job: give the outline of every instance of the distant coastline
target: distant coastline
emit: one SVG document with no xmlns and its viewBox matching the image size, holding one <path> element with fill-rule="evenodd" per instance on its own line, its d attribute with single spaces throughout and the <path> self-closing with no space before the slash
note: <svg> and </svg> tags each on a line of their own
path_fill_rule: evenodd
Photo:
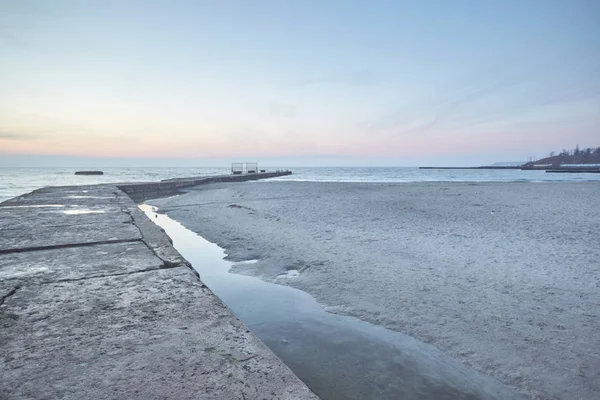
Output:
<svg viewBox="0 0 600 400">
<path fill-rule="evenodd" d="M 584 170 L 600 170 L 600 147 L 594 148 L 579 149 L 578 146 L 574 149 L 570 150 L 564 149 L 558 154 L 550 153 L 549 156 L 535 161 L 531 161 L 523 165 L 521 169 L 526 170 L 558 170 L 571 169 Z"/>
<path fill-rule="evenodd" d="M 577 173 L 600 172 L 600 147 L 580 149 L 577 145 L 574 149 L 570 150 L 564 149 L 558 154 L 551 152 L 549 156 L 535 161 L 531 161 L 520 164 L 500 165 L 503 163 L 497 163 L 493 165 L 469 167 L 442 167 L 424 166 L 418 168 L 420 169 L 457 170 L 479 169 L 504 170 L 509 169 L 532 170 L 540 170 L 548 172 L 566 172 Z"/>
</svg>

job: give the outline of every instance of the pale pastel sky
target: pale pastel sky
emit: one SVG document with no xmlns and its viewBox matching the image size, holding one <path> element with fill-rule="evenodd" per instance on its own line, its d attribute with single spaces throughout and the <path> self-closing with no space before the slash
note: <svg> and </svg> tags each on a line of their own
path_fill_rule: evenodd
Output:
<svg viewBox="0 0 600 400">
<path fill-rule="evenodd" d="M 317 163 L 325 158 L 351 164 L 415 165 L 434 159 L 456 164 L 524 159 L 578 144 L 582 147 L 600 145 L 600 1 L 594 0 L 310 1 L 144 0 L 90 1 L 0 0 L 0 156 L 7 160 L 53 156 L 207 160 L 267 159 L 290 160 L 290 164 Z"/>
</svg>

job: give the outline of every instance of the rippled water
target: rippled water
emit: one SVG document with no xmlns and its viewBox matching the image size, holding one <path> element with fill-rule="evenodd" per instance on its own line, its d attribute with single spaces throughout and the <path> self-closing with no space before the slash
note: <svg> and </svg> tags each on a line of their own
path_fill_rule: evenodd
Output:
<svg viewBox="0 0 600 400">
<path fill-rule="evenodd" d="M 596 181 L 600 181 L 600 174 L 554 174 L 540 171 L 502 170 L 421 170 L 417 168 L 393 167 L 293 167 L 293 175 L 276 179 L 286 180 L 307 181 L 379 182 L 511 182 Z M 100 176 L 88 176 L 74 175 L 75 171 L 82 168 L 0 168 L 0 201 L 20 195 L 45 186 L 56 186 L 143 181 L 155 181 L 177 177 L 204 176 L 228 174 L 230 170 L 229 166 L 224 167 L 172 168 L 90 168 L 103 170 L 105 174 Z M 277 167 L 267 168 L 269 170 L 282 169 Z"/>
<path fill-rule="evenodd" d="M 229 173 L 229 167 L 215 168 L 90 168 L 103 170 L 105 175 L 73 175 L 79 168 L 5 168 L 0 168 L 0 202 L 45 186 L 60 186 L 126 182 L 149 181 L 159 181 L 167 178 L 212 175 L 220 175 Z"/>
<path fill-rule="evenodd" d="M 305 167 L 293 169 L 294 175 L 278 178 L 278 180 L 347 182 L 482 182 L 544 182 L 567 181 L 600 181 L 600 174 L 594 173 L 568 174 L 547 173 L 543 171 L 499 170 L 491 170 L 479 169 L 469 170 L 463 169 L 447 170 L 424 169 L 401 167 L 354 167 L 316 168 Z"/>
</svg>

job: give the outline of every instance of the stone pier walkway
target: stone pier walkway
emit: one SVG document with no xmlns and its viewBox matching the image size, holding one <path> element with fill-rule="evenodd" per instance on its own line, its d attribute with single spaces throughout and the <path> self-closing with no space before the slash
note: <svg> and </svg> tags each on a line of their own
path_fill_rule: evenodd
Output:
<svg viewBox="0 0 600 400">
<path fill-rule="evenodd" d="M 317 399 L 307 387 L 233 315 L 207 287 L 173 247 L 165 233 L 146 217 L 129 197 L 115 186 L 98 186 L 52 188 L 42 189 L 0 204 L 0 399 Z"/>
</svg>

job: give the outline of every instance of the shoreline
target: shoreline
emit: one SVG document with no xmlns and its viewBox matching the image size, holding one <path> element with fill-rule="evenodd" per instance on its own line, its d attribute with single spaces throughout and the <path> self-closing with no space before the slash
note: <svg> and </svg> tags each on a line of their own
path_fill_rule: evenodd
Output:
<svg viewBox="0 0 600 400">
<path fill-rule="evenodd" d="M 225 250 L 189 230 L 156 207 L 145 204 L 139 207 L 172 238 L 174 246 L 195 268 L 206 285 L 322 400 L 350 399 L 357 400 L 367 399 L 470 400 L 521 400 L 521 396 L 491 378 L 483 376 L 457 362 L 433 347 L 407 336 L 355 318 L 330 313 L 308 293 L 290 286 L 267 282 L 255 277 L 232 273 L 231 269 L 236 265 L 252 264 L 259 260 L 236 262 L 224 260 Z M 295 279 L 295 275 L 288 275 L 285 279 Z"/>
<path fill-rule="evenodd" d="M 542 171 L 504 171 L 474 170 L 468 171 L 420 170 L 416 167 L 299 167 L 294 169 L 294 176 L 284 180 L 320 182 L 327 181 L 351 181 L 355 182 L 376 181 L 382 183 L 448 182 L 480 182 L 533 181 L 556 182 L 600 181 L 598 174 L 546 174 Z M 227 174 L 230 167 L 195 167 L 173 168 L 166 167 L 148 168 L 134 168 L 104 167 L 105 176 L 77 176 L 73 175 L 77 168 L 2 167 L 0 177 L 0 202 L 32 191 L 49 184 L 56 186 L 104 184 L 115 184 L 153 181 L 177 177 L 182 178 L 193 176 L 213 176 Z M 100 166 L 86 166 L 94 169 Z"/>
<path fill-rule="evenodd" d="M 566 392 L 584 397 L 596 394 L 597 379 L 590 368 L 598 357 L 597 351 L 578 350 L 572 343 L 591 342 L 598 323 L 580 314 L 590 307 L 593 294 L 574 278 L 580 277 L 589 284 L 598 285 L 598 271 L 584 268 L 596 259 L 595 248 L 585 244 L 597 231 L 597 225 L 580 219 L 585 215 L 593 219 L 593 202 L 600 187 L 597 183 L 576 183 L 560 182 L 560 186 L 519 183 L 448 183 L 390 184 L 310 183 L 272 181 L 248 185 L 216 185 L 195 189 L 175 200 L 160 201 L 159 207 L 184 225 L 226 249 L 230 260 L 261 259 L 257 264 L 236 266 L 235 272 L 257 276 L 267 281 L 277 281 L 277 276 L 290 270 L 301 271 L 298 278 L 287 283 L 311 294 L 335 313 L 349 315 L 407 334 L 435 346 L 463 363 L 519 389 L 532 398 L 569 398 Z M 539 227 L 560 215 L 585 233 L 556 232 L 546 236 Z M 566 254 L 581 254 L 577 262 L 561 269 L 554 258 L 562 259 Z M 557 310 L 547 308 L 543 299 L 554 299 Z M 581 204 L 576 208 L 571 200 L 579 197 Z M 398 264 L 390 276 L 389 263 Z M 543 349 L 554 345 L 554 355 Z M 560 254 L 567 242 L 569 251 Z M 489 342 L 488 337 L 500 339 Z M 580 371 L 573 375 L 566 371 Z"/>
</svg>

